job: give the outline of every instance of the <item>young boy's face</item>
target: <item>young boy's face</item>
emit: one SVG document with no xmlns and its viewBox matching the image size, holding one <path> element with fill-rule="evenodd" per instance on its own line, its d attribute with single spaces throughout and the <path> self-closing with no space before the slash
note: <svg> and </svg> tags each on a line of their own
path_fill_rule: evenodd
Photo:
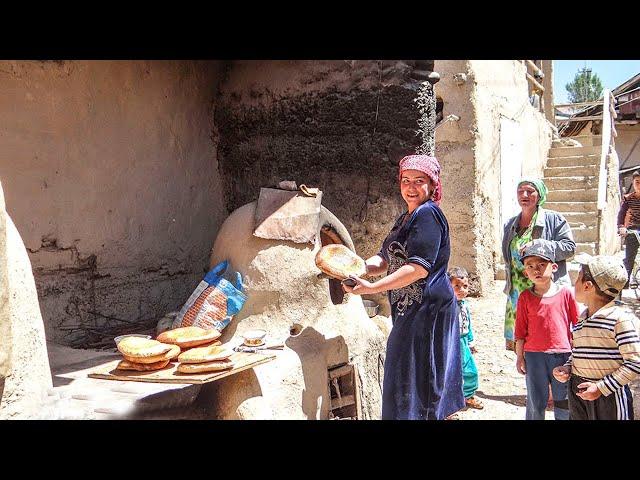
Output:
<svg viewBox="0 0 640 480">
<path fill-rule="evenodd" d="M 451 281 L 452 287 L 456 296 L 457 300 L 460 300 L 467 297 L 469 289 L 469 282 L 468 278 L 452 278 Z"/>
<path fill-rule="evenodd" d="M 575 291 L 575 300 L 581 303 L 585 303 L 586 298 L 585 297 L 586 292 L 585 291 L 585 284 L 583 276 L 583 272 L 581 269 L 576 279 L 574 291 Z"/>
<path fill-rule="evenodd" d="M 636 194 L 640 194 L 640 177 L 634 177 L 633 180 L 633 187 Z"/>
<path fill-rule="evenodd" d="M 535 256 L 525 257 L 523 262 L 524 268 L 524 275 L 528 278 L 535 284 L 545 284 L 550 281 L 554 273 L 557 269 L 557 264 L 543 258 Z"/>
</svg>

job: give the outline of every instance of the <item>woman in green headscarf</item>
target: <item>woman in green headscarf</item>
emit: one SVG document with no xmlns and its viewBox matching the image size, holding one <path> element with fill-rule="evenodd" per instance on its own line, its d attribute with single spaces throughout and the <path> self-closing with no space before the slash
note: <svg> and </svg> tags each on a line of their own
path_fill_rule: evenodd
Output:
<svg viewBox="0 0 640 480">
<path fill-rule="evenodd" d="M 558 268 L 554 275 L 554 280 L 557 284 L 570 286 L 571 282 L 566 267 L 566 260 L 574 255 L 576 247 L 569 224 L 563 216 L 556 212 L 542 208 L 547 196 L 547 188 L 542 180 L 525 178 L 519 182 L 517 188 L 517 198 L 522 212 L 512 218 L 505 224 L 502 246 L 506 272 L 506 284 L 504 292 L 508 295 L 506 310 L 504 332 L 507 350 L 515 351 L 515 344 L 513 336 L 517 301 L 521 292 L 533 285 L 531 281 L 524 276 L 520 252 L 527 244 L 545 243 L 552 249 Z"/>
</svg>

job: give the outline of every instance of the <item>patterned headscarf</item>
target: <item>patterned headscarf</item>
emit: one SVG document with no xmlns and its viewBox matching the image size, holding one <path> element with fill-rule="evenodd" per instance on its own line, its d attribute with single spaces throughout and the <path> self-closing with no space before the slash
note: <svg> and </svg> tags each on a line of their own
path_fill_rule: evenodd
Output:
<svg viewBox="0 0 640 480">
<path fill-rule="evenodd" d="M 543 181 L 539 179 L 534 179 L 524 178 L 518 183 L 518 187 L 523 184 L 529 184 L 535 188 L 539 195 L 539 199 L 536 205 L 541 207 L 545 203 L 547 196 L 547 188 Z"/>
<path fill-rule="evenodd" d="M 431 198 L 438 206 L 442 197 L 442 187 L 440 179 L 440 165 L 437 159 L 434 157 L 426 155 L 410 155 L 404 157 L 399 164 L 399 173 L 398 178 L 401 180 L 402 172 L 406 170 L 417 170 L 425 173 L 430 178 L 434 185 L 434 191 Z"/>
</svg>

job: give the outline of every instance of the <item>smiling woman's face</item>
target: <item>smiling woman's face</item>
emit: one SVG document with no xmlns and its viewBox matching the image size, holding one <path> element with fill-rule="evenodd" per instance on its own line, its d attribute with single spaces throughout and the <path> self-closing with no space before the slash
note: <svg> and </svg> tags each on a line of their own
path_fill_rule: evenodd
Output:
<svg viewBox="0 0 640 480">
<path fill-rule="evenodd" d="M 535 207 L 540 197 L 536 189 L 530 184 L 524 183 L 517 187 L 517 197 L 518 203 L 522 209 Z"/>
<path fill-rule="evenodd" d="M 411 212 L 430 198 L 433 192 L 433 185 L 429 177 L 423 172 L 416 170 L 406 170 L 401 173 L 400 183 L 401 195 L 407 204 L 409 213 Z"/>
</svg>

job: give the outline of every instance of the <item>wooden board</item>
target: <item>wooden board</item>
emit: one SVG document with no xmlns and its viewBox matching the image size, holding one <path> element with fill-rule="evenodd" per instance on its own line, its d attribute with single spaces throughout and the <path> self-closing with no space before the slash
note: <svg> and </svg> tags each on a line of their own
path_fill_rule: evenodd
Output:
<svg viewBox="0 0 640 480">
<path fill-rule="evenodd" d="M 117 370 L 116 367 L 120 360 L 115 360 L 103 365 L 88 373 L 89 378 L 107 379 L 110 380 L 164 383 L 191 384 L 202 384 L 220 379 L 271 361 L 276 358 L 276 354 L 263 354 L 239 352 L 234 352 L 230 358 L 236 364 L 232 369 L 216 372 L 193 374 L 189 374 L 177 372 L 177 362 L 170 362 L 168 366 L 161 370 L 147 372 L 143 372 L 123 370 Z"/>
</svg>

